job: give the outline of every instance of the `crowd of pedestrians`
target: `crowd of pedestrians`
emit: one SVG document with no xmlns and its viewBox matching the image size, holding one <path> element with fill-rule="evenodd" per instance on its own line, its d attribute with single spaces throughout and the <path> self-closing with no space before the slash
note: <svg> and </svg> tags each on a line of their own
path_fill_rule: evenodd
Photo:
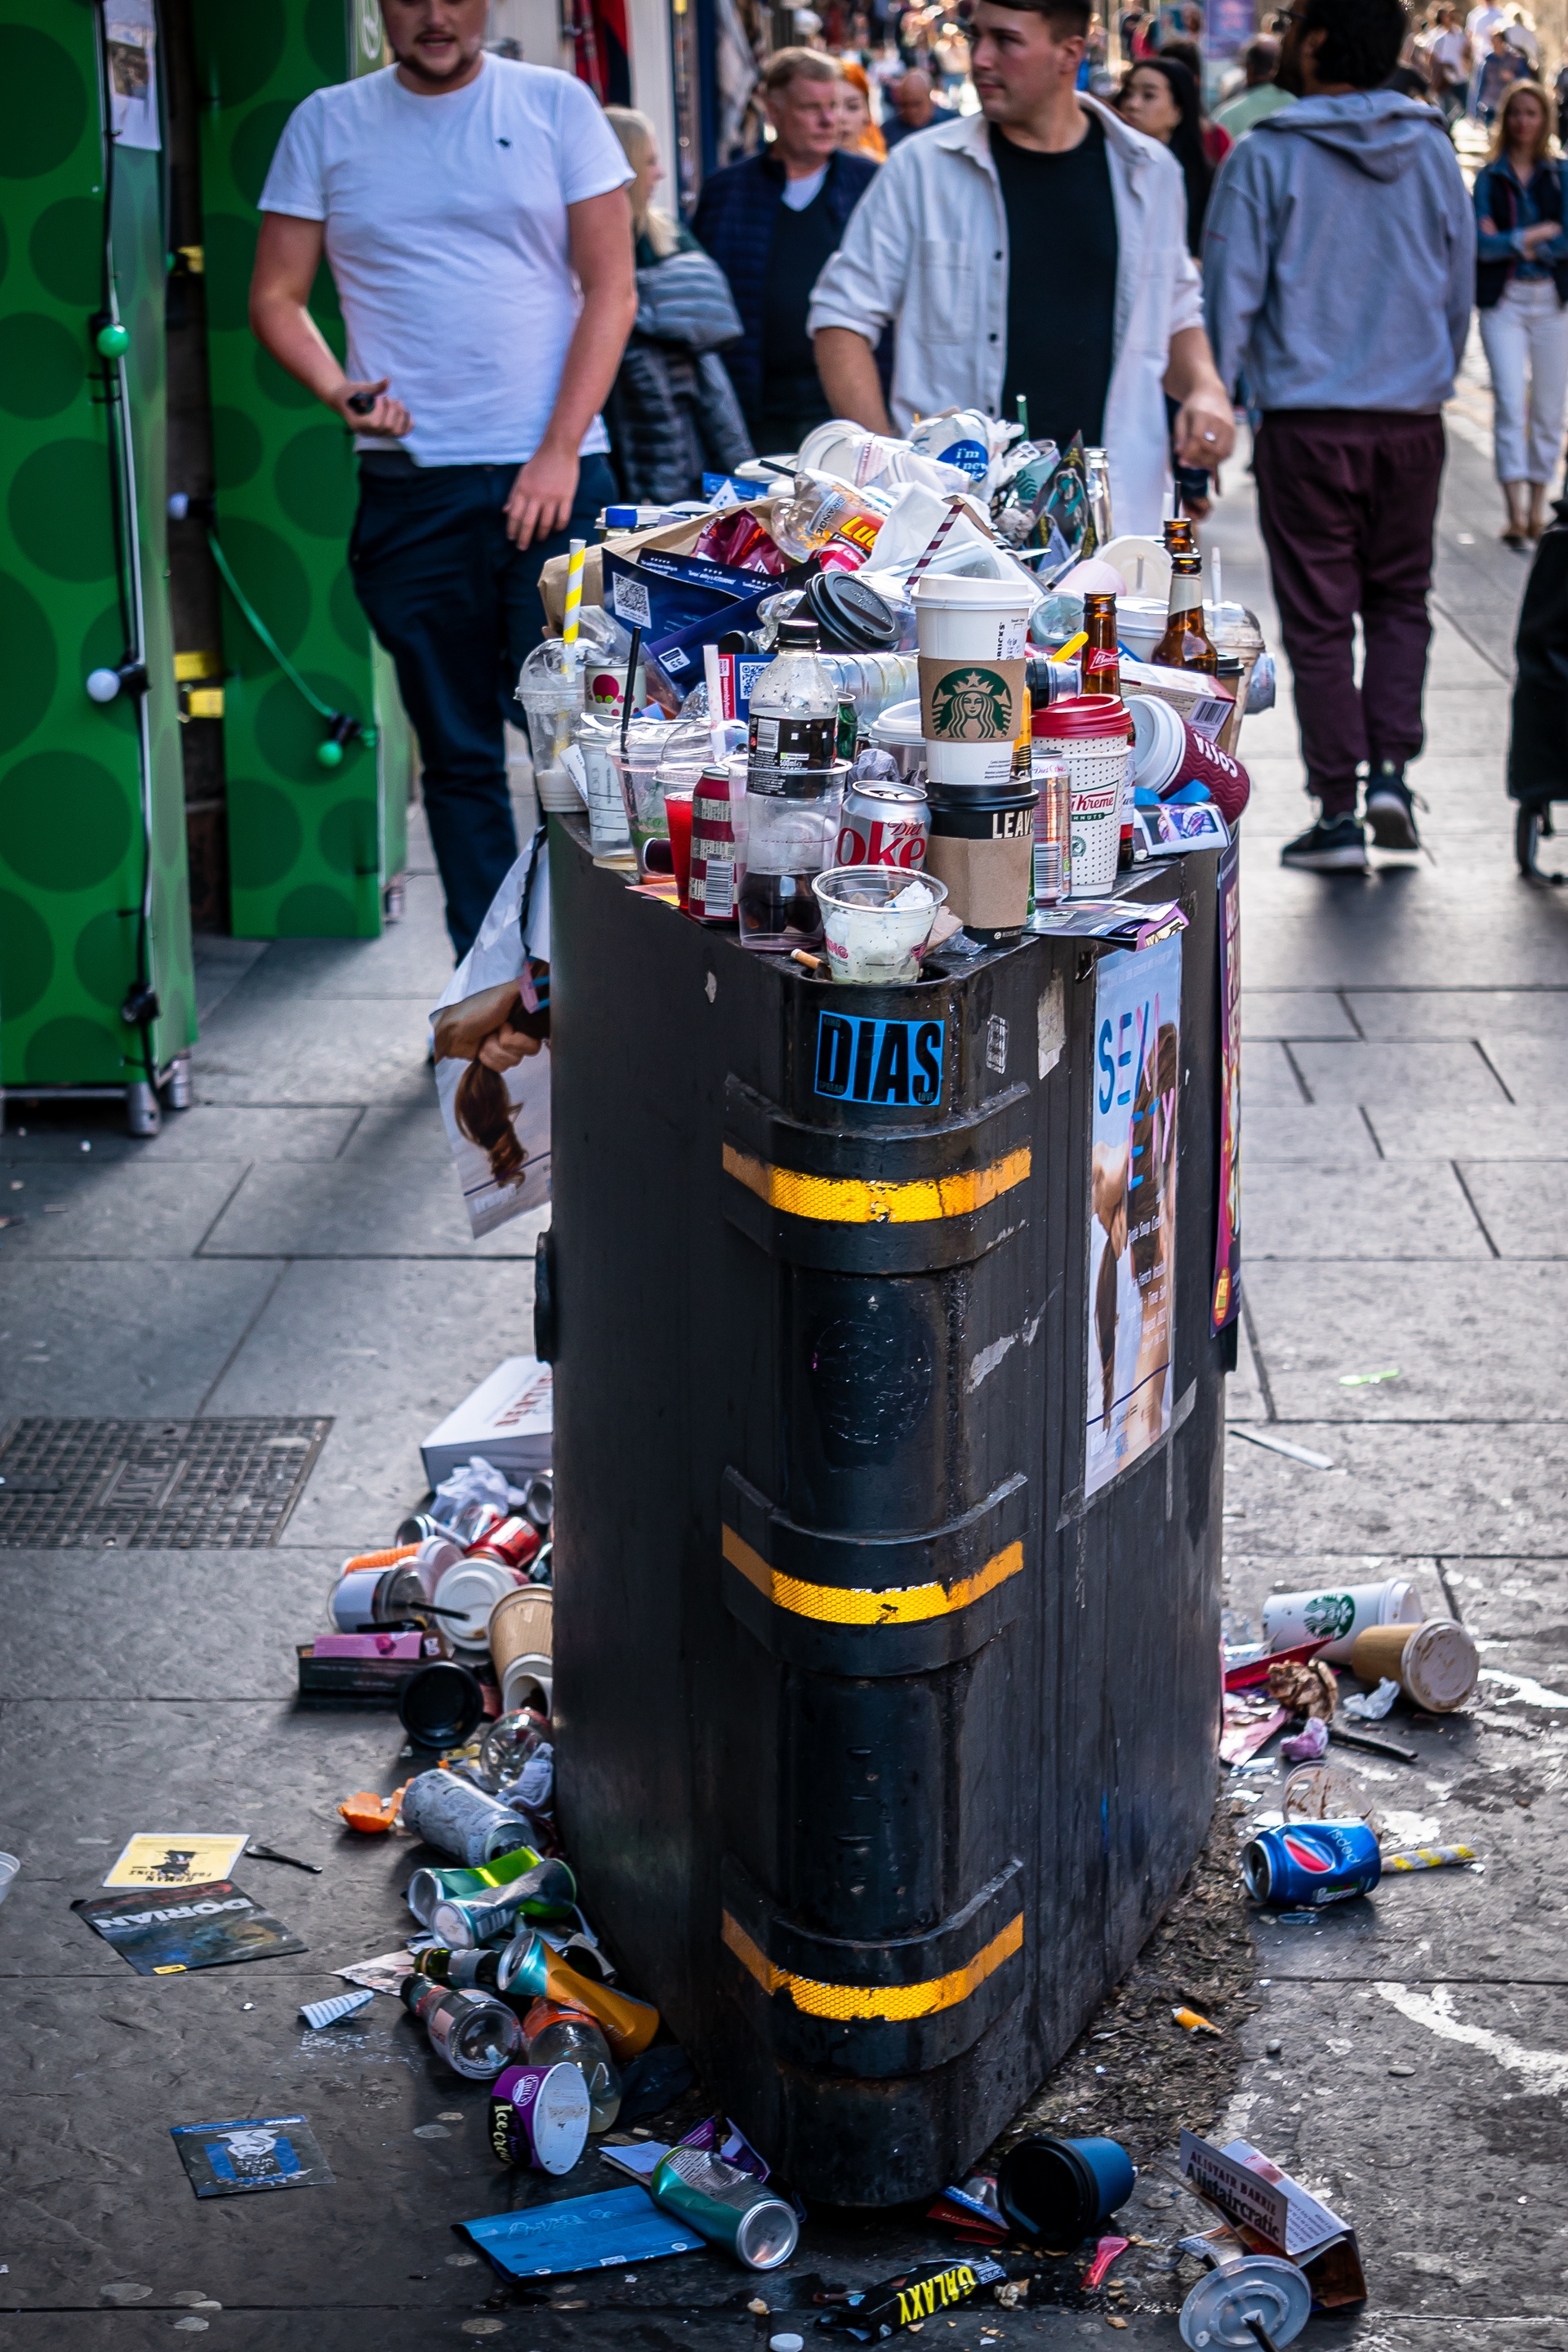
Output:
<svg viewBox="0 0 1568 2352">
<path fill-rule="evenodd" d="M 785 457 L 832 415 L 885 432 L 951 407 L 1027 416 L 1035 438 L 1105 446 L 1119 529 L 1156 532 L 1173 491 L 1201 518 L 1243 409 L 1316 818 L 1284 860 L 1327 871 L 1365 864 L 1367 845 L 1418 845 L 1406 766 L 1420 750 L 1433 530 L 1444 452 L 1442 416 L 1476 312 L 1496 399 L 1496 457 L 1510 545 L 1533 545 L 1558 472 L 1568 386 L 1568 248 L 1556 140 L 1562 96 L 1546 92 L 1537 34 L 1521 6 L 1438 7 L 1413 26 L 1399 0 L 1296 0 L 1243 48 L 1226 89 L 1205 87 L 1199 6 L 1121 16 L 1118 78 L 1089 0 L 975 0 L 961 33 L 936 5 L 882 17 L 877 50 L 864 25 L 796 13 L 807 37 L 764 61 L 753 103 L 765 137 L 705 181 L 689 224 L 658 201 L 666 161 L 645 115 L 599 103 L 574 77 L 488 53 L 485 0 L 380 0 L 394 66 L 310 97 L 285 126 L 264 190 L 251 320 L 270 353 L 353 430 L 362 487 L 350 570 L 419 734 L 430 826 L 460 953 L 515 853 L 502 726 L 519 666 L 542 632 L 539 570 L 615 496 L 665 503 L 755 455 Z M 342 365 L 311 320 L 308 298 L 323 255 L 334 276 L 349 341 Z"/>
</svg>

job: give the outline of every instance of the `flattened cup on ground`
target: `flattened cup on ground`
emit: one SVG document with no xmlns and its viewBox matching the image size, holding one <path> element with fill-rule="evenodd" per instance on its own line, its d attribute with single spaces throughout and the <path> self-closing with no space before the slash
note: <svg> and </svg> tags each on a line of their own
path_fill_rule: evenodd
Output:
<svg viewBox="0 0 1568 2352">
<path fill-rule="evenodd" d="M 997 2170 L 997 2196 L 1001 2210 L 1015 2228 L 1041 2246 L 1062 2250 L 1074 2246 L 1121 2206 L 1132 2193 L 1137 2173 L 1123 2146 L 1110 2137 L 1061 2138 L 1038 2134 L 1019 2144 L 1004 2158 Z"/>
</svg>

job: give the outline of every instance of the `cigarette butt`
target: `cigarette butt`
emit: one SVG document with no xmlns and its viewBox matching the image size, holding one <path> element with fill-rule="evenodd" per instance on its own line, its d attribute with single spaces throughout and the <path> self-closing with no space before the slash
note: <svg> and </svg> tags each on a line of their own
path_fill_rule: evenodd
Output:
<svg viewBox="0 0 1568 2352">
<path fill-rule="evenodd" d="M 822 959 L 805 950 L 797 949 L 792 952 L 790 959 L 804 968 L 815 971 L 821 968 Z"/>
<path fill-rule="evenodd" d="M 1189 2032 L 1205 2032 L 1218 2038 L 1222 2038 L 1222 2030 L 1194 2010 L 1184 2007 L 1174 2007 L 1172 2011 L 1173 2018 Z"/>
</svg>

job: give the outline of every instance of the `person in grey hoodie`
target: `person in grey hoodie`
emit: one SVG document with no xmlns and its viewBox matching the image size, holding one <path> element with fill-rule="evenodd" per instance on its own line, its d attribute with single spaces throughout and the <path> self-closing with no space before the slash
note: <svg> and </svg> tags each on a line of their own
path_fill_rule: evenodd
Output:
<svg viewBox="0 0 1568 2352">
<path fill-rule="evenodd" d="M 1365 821 L 1378 847 L 1414 851 L 1419 845 L 1405 765 L 1420 752 L 1434 529 L 1445 447 L 1441 414 L 1465 346 L 1475 281 L 1473 211 L 1440 113 L 1380 85 L 1394 68 L 1407 25 L 1400 0 L 1294 0 L 1282 44 L 1279 79 L 1300 100 L 1259 123 L 1221 166 L 1207 215 L 1203 256 L 1206 320 L 1219 375 L 1231 387 L 1244 372 L 1262 419 L 1254 445 L 1260 520 L 1293 678 L 1308 791 L 1321 804 L 1318 820 L 1280 853 L 1284 865 L 1324 871 L 1367 867 L 1365 833 L 1356 815 L 1359 767 L 1366 763 Z M 1365 649 L 1362 687 L 1354 682 L 1353 619 L 1360 613 Z"/>
</svg>

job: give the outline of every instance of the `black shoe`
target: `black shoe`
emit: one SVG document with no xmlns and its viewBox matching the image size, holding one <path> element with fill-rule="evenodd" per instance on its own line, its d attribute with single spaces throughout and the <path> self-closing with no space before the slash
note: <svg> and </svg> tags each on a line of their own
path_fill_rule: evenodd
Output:
<svg viewBox="0 0 1568 2352">
<path fill-rule="evenodd" d="M 1375 845 L 1384 850 L 1415 851 L 1420 845 L 1414 815 L 1414 796 L 1405 782 L 1401 767 L 1387 761 L 1380 763 L 1369 775 L 1365 795 L 1365 816 Z"/>
<path fill-rule="evenodd" d="M 1308 830 L 1286 845 L 1280 854 L 1281 866 L 1316 871 L 1367 870 L 1368 861 L 1363 827 L 1352 813 L 1332 818 L 1320 818 Z"/>
</svg>

